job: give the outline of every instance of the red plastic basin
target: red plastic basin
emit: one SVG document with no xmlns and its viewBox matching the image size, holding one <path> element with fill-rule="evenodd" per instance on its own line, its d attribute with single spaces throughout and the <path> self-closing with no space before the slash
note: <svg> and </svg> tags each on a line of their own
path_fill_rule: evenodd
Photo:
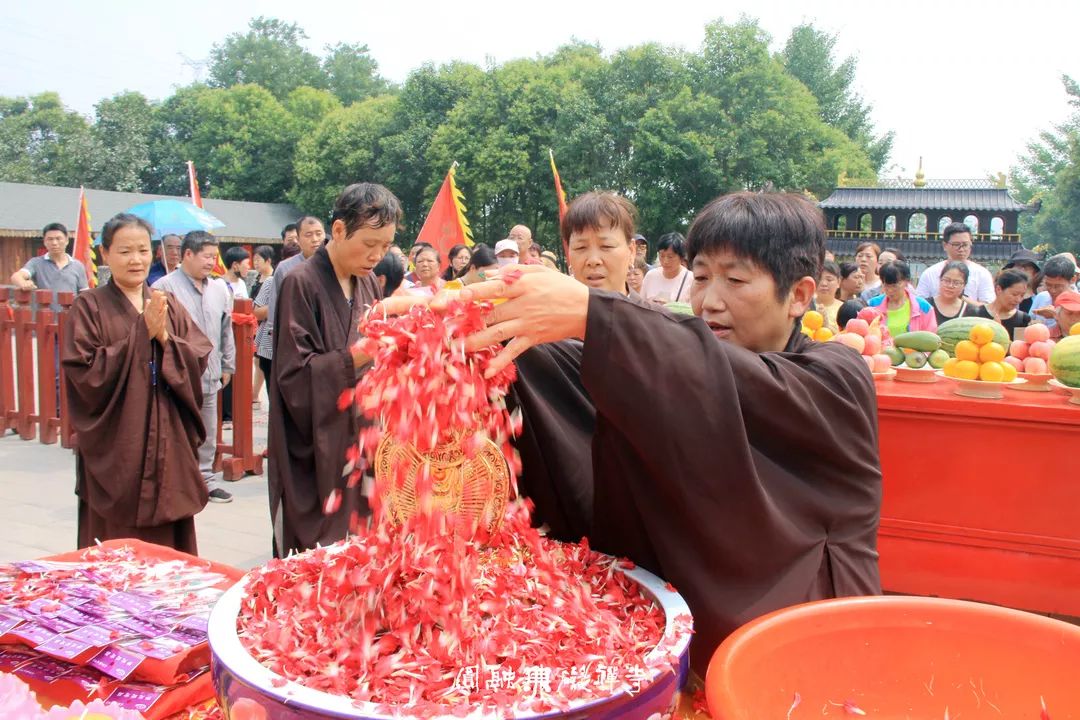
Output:
<svg viewBox="0 0 1080 720">
<path fill-rule="evenodd" d="M 865 712 L 867 718 L 929 720 L 954 719 L 1040 719 L 1042 699 L 1052 720 L 1080 719 L 1080 627 L 1034 614 L 979 603 L 921 597 L 891 596 L 828 600 L 788 608 L 757 619 L 736 631 L 719 647 L 710 664 L 706 680 L 707 701 L 714 720 L 861 718 L 854 708 Z M 799 703 L 792 711 L 798 693 Z"/>
</svg>

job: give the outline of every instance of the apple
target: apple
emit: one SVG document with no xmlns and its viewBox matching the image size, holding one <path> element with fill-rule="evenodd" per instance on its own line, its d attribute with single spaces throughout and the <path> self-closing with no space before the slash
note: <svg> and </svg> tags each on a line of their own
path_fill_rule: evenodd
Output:
<svg viewBox="0 0 1080 720">
<path fill-rule="evenodd" d="M 866 336 L 869 331 L 869 323 L 865 320 L 858 318 L 854 318 L 849 320 L 845 327 L 845 332 L 852 333 L 862 336 Z"/>
</svg>

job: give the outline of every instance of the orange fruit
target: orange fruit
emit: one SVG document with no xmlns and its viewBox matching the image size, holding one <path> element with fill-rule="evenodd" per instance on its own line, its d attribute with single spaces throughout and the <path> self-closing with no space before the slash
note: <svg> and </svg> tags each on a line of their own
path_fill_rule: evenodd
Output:
<svg viewBox="0 0 1080 720">
<path fill-rule="evenodd" d="M 999 362 L 1003 361 L 1006 355 L 1006 351 L 1004 347 L 995 342 L 990 342 L 983 345 L 979 348 L 979 360 L 984 363 L 991 362 Z"/>
<path fill-rule="evenodd" d="M 819 312 L 811 310 L 804 313 L 802 320 L 803 327 L 815 331 L 823 327 L 824 321 L 823 315 Z"/>
<path fill-rule="evenodd" d="M 1018 373 L 1017 369 L 1014 365 L 1007 363 L 1001 363 L 1004 373 L 1003 382 L 1013 382 L 1017 377 Z"/>
<path fill-rule="evenodd" d="M 1080 322 L 1073 325 L 1070 329 L 1069 334 L 1071 336 L 1075 336 L 1080 335 Z"/>
<path fill-rule="evenodd" d="M 960 360 L 965 361 L 978 361 L 979 357 L 979 347 L 973 341 L 967 340 L 962 340 L 956 344 L 955 351 L 955 357 Z"/>
<path fill-rule="evenodd" d="M 989 382 L 1001 382 L 1004 380 L 1005 372 L 1001 363 L 997 362 L 986 362 L 981 365 L 979 369 L 979 380 Z"/>
<path fill-rule="evenodd" d="M 953 376 L 960 379 L 973 380 L 978 379 L 980 371 L 979 365 L 975 362 L 970 360 L 959 360 L 955 366 Z"/>
<path fill-rule="evenodd" d="M 993 330 L 989 325 L 983 324 L 973 326 L 969 333 L 969 339 L 977 345 L 981 346 L 990 342 L 994 336 Z"/>
<path fill-rule="evenodd" d="M 945 376 L 950 377 L 955 377 L 955 366 L 961 361 L 956 358 L 949 358 L 945 363 L 942 369 Z"/>
<path fill-rule="evenodd" d="M 820 342 L 825 342 L 831 339 L 834 335 L 833 330 L 823 327 L 814 331 L 813 339 Z"/>
</svg>

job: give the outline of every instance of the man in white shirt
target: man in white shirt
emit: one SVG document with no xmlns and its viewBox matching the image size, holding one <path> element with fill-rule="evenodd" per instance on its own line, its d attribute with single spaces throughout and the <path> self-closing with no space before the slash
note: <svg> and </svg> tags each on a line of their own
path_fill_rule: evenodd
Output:
<svg viewBox="0 0 1080 720">
<path fill-rule="evenodd" d="M 995 300 L 994 280 L 990 272 L 984 267 L 969 259 L 973 246 L 973 240 L 970 228 L 963 223 L 956 222 L 948 224 L 943 231 L 943 247 L 946 254 L 946 259 L 929 267 L 921 274 L 916 291 L 917 296 L 929 299 L 934 297 L 938 294 L 941 272 L 948 261 L 961 261 L 966 263 L 969 269 L 969 276 L 964 294 L 969 300 L 981 305 Z"/>
<path fill-rule="evenodd" d="M 1052 257 L 1046 262 L 1043 268 L 1043 284 L 1046 289 L 1033 297 L 1031 308 L 1031 314 L 1050 328 L 1052 336 L 1061 336 L 1057 328 L 1055 302 L 1060 295 L 1073 289 L 1077 271 L 1076 265 L 1067 254 L 1060 254 Z"/>
</svg>

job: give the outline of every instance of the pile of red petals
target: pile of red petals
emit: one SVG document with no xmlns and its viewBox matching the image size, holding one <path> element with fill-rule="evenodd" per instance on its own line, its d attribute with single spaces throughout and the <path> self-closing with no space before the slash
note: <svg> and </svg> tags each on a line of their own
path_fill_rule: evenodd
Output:
<svg viewBox="0 0 1080 720">
<path fill-rule="evenodd" d="M 426 306 L 415 306 L 407 315 L 388 317 L 373 312 L 360 324 L 360 349 L 374 361 L 356 388 L 345 392 L 338 402 L 343 411 L 353 403 L 372 424 L 360 432 L 357 445 L 349 450 L 347 470 L 351 472 L 349 487 L 355 487 L 364 468 L 369 465 L 382 438 L 388 434 L 401 444 L 411 445 L 422 455 L 447 442 L 459 442 L 467 457 L 472 457 L 487 438 L 499 444 L 515 479 L 520 462 L 509 438 L 520 432 L 520 413 L 509 413 L 504 399 L 517 373 L 512 364 L 491 378 L 483 377 L 488 365 L 499 349 L 497 345 L 471 352 L 464 351 L 464 338 L 484 328 L 484 315 L 491 310 L 492 304 L 452 300 L 444 310 L 435 311 Z M 371 500 L 376 522 L 379 518 L 380 488 L 376 484 Z M 327 501 L 327 513 L 337 509 L 336 497 Z M 516 496 L 516 482 L 511 482 L 511 496 Z"/>
<path fill-rule="evenodd" d="M 269 563 L 250 576 L 238 623 L 241 639 L 251 654 L 273 672 L 313 689 L 379 705 L 383 712 L 407 712 L 412 718 L 483 711 L 497 716 L 562 709 L 575 700 L 605 697 L 621 690 L 635 691 L 634 676 L 640 681 L 657 670 L 674 671 L 677 661 L 669 635 L 664 637 L 664 613 L 617 569 L 626 564 L 590 550 L 586 544 L 560 544 L 542 537 L 530 524 L 528 506 L 513 502 L 500 529 L 489 537 L 468 539 L 446 530 L 446 517 L 416 518 L 399 528 L 379 523 L 340 543 Z M 614 683 L 580 682 L 605 671 Z M 688 629 L 689 618 L 677 618 L 678 627 Z"/>
</svg>

